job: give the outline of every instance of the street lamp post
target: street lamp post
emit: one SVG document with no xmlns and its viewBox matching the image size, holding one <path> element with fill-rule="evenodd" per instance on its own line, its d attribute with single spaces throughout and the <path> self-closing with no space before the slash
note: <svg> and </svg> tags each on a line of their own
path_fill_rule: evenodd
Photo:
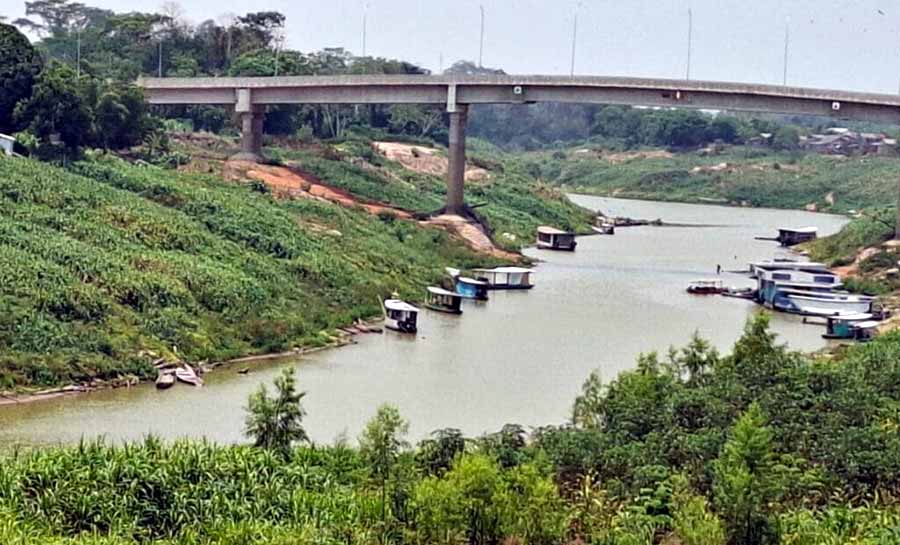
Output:
<svg viewBox="0 0 900 545">
<path fill-rule="evenodd" d="M 691 76 L 691 68 L 692 46 L 692 9 L 688 7 L 688 25 L 687 48 L 686 75 L 686 80 L 690 80 Z"/>
<path fill-rule="evenodd" d="M 483 56 L 484 40 L 485 18 L 484 6 L 479 4 L 480 14 L 480 37 L 479 54 L 479 58 L 478 65 L 480 69 L 483 65 Z"/>
</svg>

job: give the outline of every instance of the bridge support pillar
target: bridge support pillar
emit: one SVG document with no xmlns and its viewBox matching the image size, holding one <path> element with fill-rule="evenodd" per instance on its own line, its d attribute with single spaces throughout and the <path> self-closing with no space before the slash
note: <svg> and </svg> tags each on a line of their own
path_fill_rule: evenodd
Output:
<svg viewBox="0 0 900 545">
<path fill-rule="evenodd" d="M 232 160 L 236 160 L 256 162 L 263 162 L 265 159 L 262 154 L 264 107 L 260 106 L 252 106 L 249 111 L 240 112 L 241 134 L 241 151 L 230 158 Z"/>
<path fill-rule="evenodd" d="M 466 166 L 466 130 L 468 111 L 467 105 L 456 105 L 455 111 L 450 112 L 449 142 L 448 153 L 447 196 L 445 212 L 452 214 L 464 214 L 464 182 Z"/>
</svg>

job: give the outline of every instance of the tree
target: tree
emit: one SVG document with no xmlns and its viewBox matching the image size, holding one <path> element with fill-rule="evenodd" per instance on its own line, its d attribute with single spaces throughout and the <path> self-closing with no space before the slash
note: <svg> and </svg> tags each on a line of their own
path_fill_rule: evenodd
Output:
<svg viewBox="0 0 900 545">
<path fill-rule="evenodd" d="M 90 140 L 92 129 L 91 112 L 79 93 L 75 83 L 75 75 L 73 69 L 55 62 L 43 71 L 34 86 L 31 97 L 20 102 L 14 112 L 15 123 L 19 126 L 27 128 L 30 132 L 45 142 L 53 139 L 57 136 L 68 151 L 75 151 Z"/>
<path fill-rule="evenodd" d="M 275 397 L 270 397 L 264 384 L 249 397 L 245 425 L 245 435 L 253 439 L 255 446 L 276 451 L 287 456 L 293 443 L 310 441 L 301 421 L 306 413 L 300 404 L 306 392 L 297 392 L 294 368 L 286 368 L 274 383 L 276 393 Z"/>
<path fill-rule="evenodd" d="M 440 475 L 449 469 L 457 456 L 464 452 L 466 445 L 466 440 L 461 431 L 452 427 L 432 432 L 431 438 L 421 441 L 416 456 L 417 462 L 424 470 L 433 475 Z"/>
<path fill-rule="evenodd" d="M 737 421 L 714 466 L 714 492 L 717 508 L 726 521 L 730 543 L 737 545 L 759 545 L 773 542 L 773 527 L 769 513 L 769 504 L 776 492 L 774 474 L 775 460 L 772 449 L 772 433 L 765 425 L 765 418 L 759 406 L 754 403 Z"/>
<path fill-rule="evenodd" d="M 800 137 L 798 129 L 792 126 L 780 126 L 773 136 L 773 147 L 780 150 L 795 150 L 799 148 L 799 141 Z"/>
<path fill-rule="evenodd" d="M 41 63 L 40 58 L 25 36 L 14 27 L 10 25 L 0 23 L 0 49 L 3 53 L 0 57 L 0 132 L 11 133 L 16 129 L 13 119 L 14 110 L 17 103 L 31 95 L 35 78 L 41 70 Z"/>
<path fill-rule="evenodd" d="M 429 106 L 407 105 L 393 105 L 390 109 L 390 125 L 393 130 L 399 132 L 408 132 L 423 137 L 428 135 L 443 119 L 443 112 L 441 108 Z"/>
<path fill-rule="evenodd" d="M 381 492 L 381 514 L 385 533 L 387 529 L 387 489 L 399 456 L 409 445 L 405 438 L 410 425 L 401 416 L 397 408 L 386 404 L 379 407 L 374 418 L 368 422 L 359 439 L 361 453 L 368 464 L 373 476 L 378 481 Z"/>
</svg>

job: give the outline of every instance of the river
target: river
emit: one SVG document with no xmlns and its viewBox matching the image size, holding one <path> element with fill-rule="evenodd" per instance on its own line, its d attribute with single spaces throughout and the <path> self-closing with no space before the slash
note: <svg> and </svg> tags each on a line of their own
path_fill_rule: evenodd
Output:
<svg viewBox="0 0 900 545">
<path fill-rule="evenodd" d="M 238 366 L 209 373 L 205 388 L 177 387 L 163 392 L 150 386 L 104 391 L 28 404 L 0 407 L 0 445 L 40 445 L 77 441 L 83 437 L 105 436 L 109 440 L 138 439 L 151 432 L 164 438 L 204 437 L 217 442 L 242 442 L 243 411 L 248 395 L 262 383 L 270 383 L 284 365 L 296 365 L 308 415 L 303 424 L 316 442 L 329 442 L 341 436 L 353 440 L 381 402 L 395 403 L 411 424 L 410 439 L 418 440 L 439 427 L 458 427 L 470 436 L 499 429 L 505 422 L 533 426 L 564 423 L 584 379 L 596 368 L 606 380 L 631 367 L 639 353 L 684 345 L 695 330 L 726 352 L 739 336 L 745 320 L 760 309 L 748 301 L 718 297 L 689 296 L 684 290 L 692 279 L 714 276 L 719 263 L 725 269 L 745 269 L 747 263 L 783 253 L 774 243 L 753 240 L 754 235 L 772 235 L 776 227 L 816 225 L 822 236 L 836 231 L 847 221 L 843 217 L 802 212 L 635 201 L 573 195 L 575 203 L 612 214 L 718 227 L 639 227 L 618 229 L 615 236 L 581 237 L 576 253 L 525 251 L 544 261 L 536 267 L 535 288 L 527 292 L 492 292 L 490 302 L 465 304 L 462 317 L 424 311 L 420 318 L 420 333 L 414 338 L 393 333 L 358 336 L 358 344 L 308 355 L 294 360 L 254 365 L 248 375 L 237 374 Z M 798 317 L 779 314 L 773 318 L 773 328 L 792 348 L 807 351 L 824 347 L 821 326 L 803 325 Z M 752 281 L 739 275 L 722 273 L 727 285 L 750 286 Z"/>
</svg>

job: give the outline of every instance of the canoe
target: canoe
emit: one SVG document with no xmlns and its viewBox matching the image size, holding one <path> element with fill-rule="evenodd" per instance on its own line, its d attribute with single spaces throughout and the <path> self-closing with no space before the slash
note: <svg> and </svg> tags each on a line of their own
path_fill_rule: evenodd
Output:
<svg viewBox="0 0 900 545">
<path fill-rule="evenodd" d="M 174 385 L 176 379 L 174 374 L 165 372 L 160 372 L 155 382 L 156 388 L 161 389 L 167 389 Z"/>
<path fill-rule="evenodd" d="M 185 364 L 175 370 L 175 376 L 179 381 L 196 386 L 202 386 L 203 381 L 189 365 Z"/>
</svg>

